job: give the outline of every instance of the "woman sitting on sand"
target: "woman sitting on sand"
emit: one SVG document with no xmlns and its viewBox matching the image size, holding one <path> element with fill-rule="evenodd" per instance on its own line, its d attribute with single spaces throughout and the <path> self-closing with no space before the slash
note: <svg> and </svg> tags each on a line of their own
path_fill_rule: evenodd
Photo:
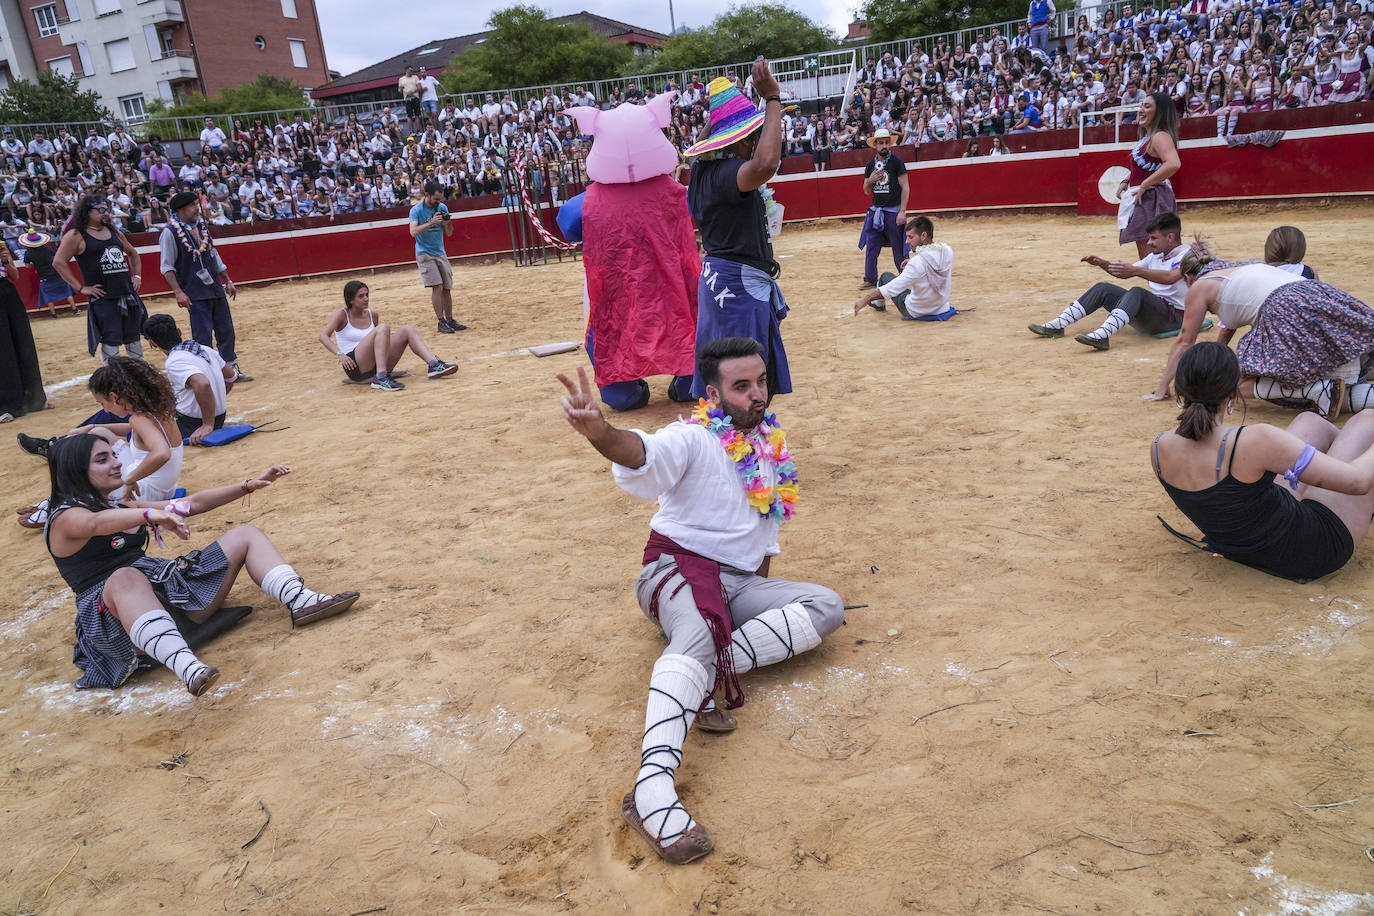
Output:
<svg viewBox="0 0 1374 916">
<path fill-rule="evenodd" d="M 1176 429 L 1158 434 L 1152 446 L 1152 462 L 1159 480 L 1172 501 L 1203 533 L 1200 542 L 1168 529 L 1187 542 L 1275 576 L 1303 582 L 1341 569 L 1367 534 L 1374 503 L 1374 412 L 1352 417 L 1342 430 L 1312 413 L 1301 414 L 1284 430 L 1265 424 L 1229 428 L 1222 422 L 1240 395 L 1241 370 L 1235 354 L 1224 344 L 1204 341 L 1182 355 L 1175 383 L 1183 409 Z"/>
<path fill-rule="evenodd" d="M 67 436 L 87 434 L 101 438 L 118 456 L 124 474 L 119 487 L 108 492 L 111 499 L 141 499 L 154 502 L 165 502 L 173 497 L 182 466 L 184 453 L 181 433 L 175 422 L 175 397 L 166 376 L 141 359 L 117 356 L 92 374 L 88 384 L 93 397 L 108 416 L 128 416 L 127 422 L 82 426 L 70 431 Z M 47 501 L 18 509 L 19 525 L 29 528 L 42 528 L 47 520 Z M 20 445 L 30 452 L 35 449 L 23 443 L 40 441 L 20 434 Z M 49 450 L 56 440 L 49 440 L 45 447 Z"/>
<path fill-rule="evenodd" d="M 455 373 L 458 367 L 437 358 L 425 343 L 416 329 L 408 325 L 395 330 L 379 320 L 378 313 L 369 308 L 370 291 L 366 284 L 353 280 L 344 285 L 345 307 L 334 312 L 321 331 L 319 337 L 321 344 L 338 358 L 341 367 L 350 380 L 361 383 L 370 381 L 372 388 L 382 390 L 400 390 L 406 386 L 393 377 L 393 370 L 407 348 L 427 363 L 428 378 L 441 378 Z"/>
<path fill-rule="evenodd" d="M 1208 312 L 1218 315 L 1223 328 L 1217 340 L 1228 344 L 1238 328 L 1252 326 L 1236 347 L 1242 375 L 1239 392 L 1288 406 L 1313 405 L 1322 415 L 1333 419 L 1343 409 L 1357 411 L 1374 405 L 1374 386 L 1362 382 L 1367 358 L 1374 353 L 1374 311 L 1352 295 L 1320 281 L 1304 279 L 1279 268 L 1257 262 L 1224 262 L 1216 259 L 1200 237 L 1180 261 L 1180 270 L 1188 287 L 1182 329 L 1171 349 L 1160 384 L 1146 400 L 1165 400 L 1182 355 L 1192 346 Z"/>
<path fill-rule="evenodd" d="M 347 610 L 360 596 L 353 591 L 328 596 L 310 591 L 261 530 L 251 526 L 236 526 L 202 549 L 171 560 L 145 556 L 150 528 L 161 546 L 161 530 L 189 539 L 186 517 L 214 509 L 268 486 L 290 470 L 276 464 L 257 477 L 209 490 L 172 503 L 110 500 L 106 494 L 122 488 L 123 467 L 109 444 L 97 436 L 81 434 L 55 441 L 49 455 L 52 514 L 45 532 L 46 545 L 62 577 L 75 593 L 77 610 L 74 662 L 84 672 L 76 687 L 118 687 L 143 664 L 140 653 L 172 669 L 194 696 L 202 695 L 219 675 L 219 670 L 201 662 L 189 648 L 167 608 L 180 610 L 194 623 L 202 622 L 221 606 L 243 567 L 265 594 L 283 603 L 291 613 L 292 626 L 309 624 Z"/>
</svg>

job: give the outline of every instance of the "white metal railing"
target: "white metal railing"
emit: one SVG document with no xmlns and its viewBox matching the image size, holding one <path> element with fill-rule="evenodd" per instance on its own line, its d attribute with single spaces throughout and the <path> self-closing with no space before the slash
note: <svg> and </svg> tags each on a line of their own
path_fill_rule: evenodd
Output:
<svg viewBox="0 0 1374 916">
<path fill-rule="evenodd" d="M 1134 105 L 1122 105 L 1096 111 L 1091 114 L 1098 123 L 1091 125 L 1085 125 L 1080 115 L 1078 129 L 1079 133 L 1078 142 L 1079 149 L 1088 146 L 1109 146 L 1121 143 L 1120 130 L 1126 115 L 1134 115 L 1139 113 L 1139 104 Z M 1103 126 L 1104 119 L 1113 116 L 1114 138 L 1110 143 L 1104 143 L 1084 144 L 1084 131 L 1086 127 Z"/>
</svg>

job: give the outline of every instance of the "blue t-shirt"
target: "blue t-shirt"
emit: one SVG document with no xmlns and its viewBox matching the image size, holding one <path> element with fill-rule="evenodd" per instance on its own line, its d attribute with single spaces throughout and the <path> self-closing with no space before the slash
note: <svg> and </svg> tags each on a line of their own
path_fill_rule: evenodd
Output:
<svg viewBox="0 0 1374 916">
<path fill-rule="evenodd" d="M 443 238 L 443 224 L 437 224 L 415 237 L 416 249 L 416 254 L 427 254 L 441 258 L 446 257 Z M 429 208 L 423 202 L 413 205 L 409 215 L 409 222 L 423 225 L 433 218 L 436 212 L 449 212 L 445 204 L 441 202 L 437 208 Z"/>
</svg>

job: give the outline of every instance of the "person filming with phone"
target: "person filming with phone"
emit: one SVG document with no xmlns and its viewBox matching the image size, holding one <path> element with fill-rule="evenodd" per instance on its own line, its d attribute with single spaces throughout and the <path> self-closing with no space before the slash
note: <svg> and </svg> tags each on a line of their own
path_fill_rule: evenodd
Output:
<svg viewBox="0 0 1374 916">
<path fill-rule="evenodd" d="M 409 230 L 416 243 L 416 259 L 422 281 L 431 292 L 432 303 L 440 334 L 465 330 L 466 326 L 456 321 L 453 316 L 452 295 L 453 277 L 449 260 L 444 247 L 444 239 L 453 233 L 449 210 L 442 201 L 443 189 L 437 181 L 431 179 L 423 185 L 424 194 L 420 202 L 413 206 L 409 215 Z"/>
</svg>

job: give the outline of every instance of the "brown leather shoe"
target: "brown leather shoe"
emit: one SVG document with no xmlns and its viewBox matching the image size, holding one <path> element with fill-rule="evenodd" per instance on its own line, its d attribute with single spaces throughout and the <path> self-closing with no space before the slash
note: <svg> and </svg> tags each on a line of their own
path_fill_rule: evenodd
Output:
<svg viewBox="0 0 1374 916">
<path fill-rule="evenodd" d="M 188 691 L 194 696 L 198 697 L 204 694 L 220 676 L 220 670 L 211 666 L 202 668 L 187 684 Z"/>
<path fill-rule="evenodd" d="M 696 714 L 694 725 L 702 731 L 713 734 L 727 734 L 736 730 L 738 724 L 736 718 L 727 711 L 718 707 Z"/>
<path fill-rule="evenodd" d="M 341 613 L 349 609 L 358 599 L 361 595 L 356 591 L 347 591 L 332 595 L 321 595 L 319 600 L 291 613 L 293 627 L 307 625 Z"/>
<path fill-rule="evenodd" d="M 641 836 L 645 838 L 662 859 L 670 864 L 679 865 L 687 864 L 703 857 L 712 851 L 714 844 L 709 834 L 701 824 L 697 823 L 674 842 L 665 847 L 654 837 L 650 834 L 637 812 L 634 800 L 634 792 L 625 795 L 622 804 L 622 814 L 626 820 Z"/>
</svg>

